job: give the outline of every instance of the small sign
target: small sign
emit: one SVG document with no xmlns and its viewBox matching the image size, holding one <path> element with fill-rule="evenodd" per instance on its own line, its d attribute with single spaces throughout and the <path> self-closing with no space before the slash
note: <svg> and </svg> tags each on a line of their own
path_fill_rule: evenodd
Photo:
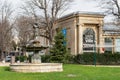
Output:
<svg viewBox="0 0 120 80">
<path fill-rule="evenodd" d="M 65 39 L 66 37 L 67 31 L 65 27 L 63 30 L 62 28 L 62 32 Z M 66 41 L 62 43 L 64 44 L 65 45 L 66 45 Z"/>
<path fill-rule="evenodd" d="M 65 27 L 63 30 L 62 28 L 62 32 L 65 38 L 66 38 L 67 31 Z"/>
</svg>

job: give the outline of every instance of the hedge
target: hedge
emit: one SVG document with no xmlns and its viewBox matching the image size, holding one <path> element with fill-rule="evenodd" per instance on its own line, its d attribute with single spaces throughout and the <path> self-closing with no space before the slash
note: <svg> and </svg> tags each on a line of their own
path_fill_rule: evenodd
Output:
<svg viewBox="0 0 120 80">
<path fill-rule="evenodd" d="M 84 64 L 90 64 L 88 65 L 94 64 L 94 63 L 96 60 L 96 64 L 105 65 L 116 65 L 120 64 L 120 53 L 113 53 L 115 54 L 109 53 L 100 54 L 98 53 L 82 53 L 84 54 L 79 54 L 75 56 L 74 57 L 73 61 L 75 62 L 73 63 Z"/>
<path fill-rule="evenodd" d="M 15 61 L 25 62 L 23 61 L 27 60 L 27 57 L 25 56 L 17 56 L 15 59 Z"/>
</svg>

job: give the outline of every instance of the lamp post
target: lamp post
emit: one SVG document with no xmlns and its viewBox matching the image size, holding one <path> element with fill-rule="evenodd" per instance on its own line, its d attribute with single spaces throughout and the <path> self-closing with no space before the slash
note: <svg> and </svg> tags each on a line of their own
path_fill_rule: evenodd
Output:
<svg viewBox="0 0 120 80">
<path fill-rule="evenodd" d="M 94 52 L 94 64 L 96 68 L 96 40 L 93 48 Z"/>
</svg>

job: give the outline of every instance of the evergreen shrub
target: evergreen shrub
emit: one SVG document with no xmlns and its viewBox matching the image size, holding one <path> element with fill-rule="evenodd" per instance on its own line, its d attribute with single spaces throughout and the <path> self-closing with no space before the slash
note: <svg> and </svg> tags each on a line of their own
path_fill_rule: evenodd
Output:
<svg viewBox="0 0 120 80">
<path fill-rule="evenodd" d="M 27 56 L 18 56 L 15 58 L 15 61 L 25 62 L 23 61 L 27 60 Z"/>
<path fill-rule="evenodd" d="M 75 56 L 74 57 L 73 61 L 74 59 L 74 63 L 83 64 L 92 64 L 90 65 L 94 64 L 95 59 L 96 57 L 96 64 L 105 65 L 116 65 L 120 64 L 120 53 L 112 53 L 114 54 L 110 53 L 106 53 L 102 54 L 96 53 L 82 53 L 84 54 L 79 54 Z"/>
<path fill-rule="evenodd" d="M 49 53 L 51 54 L 42 56 L 42 62 L 48 62 L 61 63 L 68 63 L 72 61 L 73 61 L 72 57 L 67 49 L 66 44 L 66 39 L 61 30 L 60 31 L 59 30 L 54 38 L 54 43 L 52 47 L 51 46 Z"/>
</svg>

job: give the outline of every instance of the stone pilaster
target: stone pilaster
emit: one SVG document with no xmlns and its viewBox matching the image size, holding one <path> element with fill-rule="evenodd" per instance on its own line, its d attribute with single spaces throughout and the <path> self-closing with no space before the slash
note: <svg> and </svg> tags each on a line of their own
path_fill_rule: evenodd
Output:
<svg viewBox="0 0 120 80">
<path fill-rule="evenodd" d="M 101 24 L 99 24 L 99 46 L 98 44 L 99 51 L 100 53 L 104 53 L 103 49 L 104 47 L 104 40 L 102 28 L 104 26 Z"/>
<path fill-rule="evenodd" d="M 79 54 L 82 54 L 83 52 L 83 28 L 81 28 L 85 25 L 81 24 L 80 23 L 79 30 Z"/>
<path fill-rule="evenodd" d="M 71 43 L 71 54 L 76 55 L 77 55 L 77 35 L 76 30 L 77 32 L 76 27 L 76 21 L 74 20 L 73 26 L 71 28 L 71 37 L 70 35 L 71 39 L 70 41 Z"/>
<path fill-rule="evenodd" d="M 113 36 L 112 41 L 112 45 L 113 45 L 112 49 L 112 53 L 116 52 L 115 51 L 115 45 L 114 47 L 115 43 L 115 38 Z"/>
</svg>

